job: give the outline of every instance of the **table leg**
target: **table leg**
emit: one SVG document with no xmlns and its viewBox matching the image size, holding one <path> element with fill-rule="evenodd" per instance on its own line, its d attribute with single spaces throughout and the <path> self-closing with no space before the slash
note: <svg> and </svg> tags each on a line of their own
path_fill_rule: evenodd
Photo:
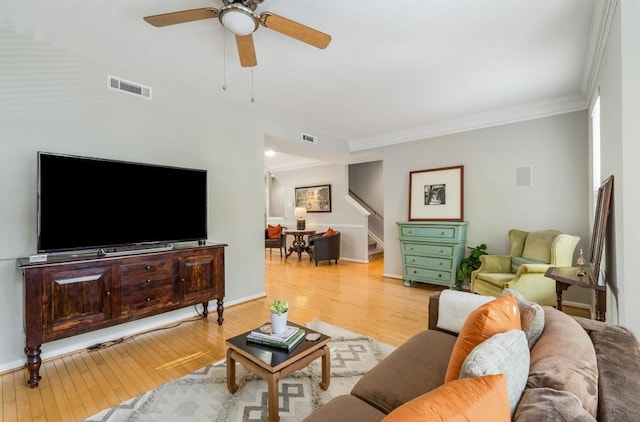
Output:
<svg viewBox="0 0 640 422">
<path fill-rule="evenodd" d="M 278 388 L 280 375 L 279 373 L 270 374 L 267 378 L 268 390 L 268 422 L 277 422 L 279 419 L 279 393 Z"/>
<path fill-rule="evenodd" d="M 596 320 L 604 322 L 606 321 L 606 291 L 602 290 L 596 290 Z"/>
<path fill-rule="evenodd" d="M 324 351 L 322 358 L 322 379 L 320 383 L 320 387 L 324 390 L 328 389 L 330 382 L 330 349 L 328 345 L 326 345 L 322 348 Z"/>
<path fill-rule="evenodd" d="M 562 299 L 563 293 L 570 285 L 562 282 L 558 280 L 556 280 L 556 285 L 557 305 L 557 310 L 562 311 Z"/>
<path fill-rule="evenodd" d="M 233 394 L 238 390 L 238 386 L 236 383 L 236 363 L 232 356 L 233 350 L 228 348 L 227 353 L 226 361 L 227 371 L 227 385 L 229 392 Z"/>
</svg>

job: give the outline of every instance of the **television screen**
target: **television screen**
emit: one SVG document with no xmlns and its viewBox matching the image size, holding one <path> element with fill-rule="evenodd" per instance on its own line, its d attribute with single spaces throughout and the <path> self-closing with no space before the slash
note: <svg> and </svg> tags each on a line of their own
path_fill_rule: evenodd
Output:
<svg viewBox="0 0 640 422">
<path fill-rule="evenodd" d="M 51 252 L 90 249 L 150 243 L 202 240 L 207 238 L 207 170 L 201 170 L 119 161 L 38 152 L 38 252 Z"/>
</svg>

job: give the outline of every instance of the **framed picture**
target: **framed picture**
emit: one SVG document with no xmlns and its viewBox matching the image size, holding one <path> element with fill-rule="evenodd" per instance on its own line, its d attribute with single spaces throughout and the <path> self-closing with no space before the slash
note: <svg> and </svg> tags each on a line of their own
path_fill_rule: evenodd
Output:
<svg viewBox="0 0 640 422">
<path fill-rule="evenodd" d="M 295 187 L 295 207 L 305 207 L 308 213 L 319 212 L 331 212 L 331 185 L 317 185 L 319 186 Z"/>
<path fill-rule="evenodd" d="M 464 166 L 456 166 L 414 171 L 410 171 L 409 196 L 409 221 L 463 221 L 463 172 Z"/>
</svg>

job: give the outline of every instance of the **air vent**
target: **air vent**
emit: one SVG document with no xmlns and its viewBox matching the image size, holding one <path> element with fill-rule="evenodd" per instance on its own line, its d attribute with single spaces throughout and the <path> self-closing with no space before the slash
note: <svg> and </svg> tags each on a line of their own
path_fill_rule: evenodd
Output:
<svg viewBox="0 0 640 422">
<path fill-rule="evenodd" d="M 318 138 L 315 136 L 309 134 L 303 133 L 302 134 L 302 141 L 310 143 L 317 144 L 318 142 Z"/>
<path fill-rule="evenodd" d="M 152 98 L 152 88 L 147 86 L 142 85 L 134 82 L 128 81 L 108 74 L 108 88 L 114 90 L 127 94 L 136 96 L 151 100 Z"/>
</svg>

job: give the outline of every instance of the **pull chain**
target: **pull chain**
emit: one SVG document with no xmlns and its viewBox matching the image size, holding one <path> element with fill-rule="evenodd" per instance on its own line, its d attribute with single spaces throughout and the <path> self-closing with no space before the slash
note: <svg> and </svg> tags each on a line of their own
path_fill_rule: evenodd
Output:
<svg viewBox="0 0 640 422">
<path fill-rule="evenodd" d="M 223 38 L 222 36 L 223 42 L 223 81 L 222 90 L 226 90 L 227 89 L 226 80 L 226 30 L 223 30 Z"/>
</svg>

